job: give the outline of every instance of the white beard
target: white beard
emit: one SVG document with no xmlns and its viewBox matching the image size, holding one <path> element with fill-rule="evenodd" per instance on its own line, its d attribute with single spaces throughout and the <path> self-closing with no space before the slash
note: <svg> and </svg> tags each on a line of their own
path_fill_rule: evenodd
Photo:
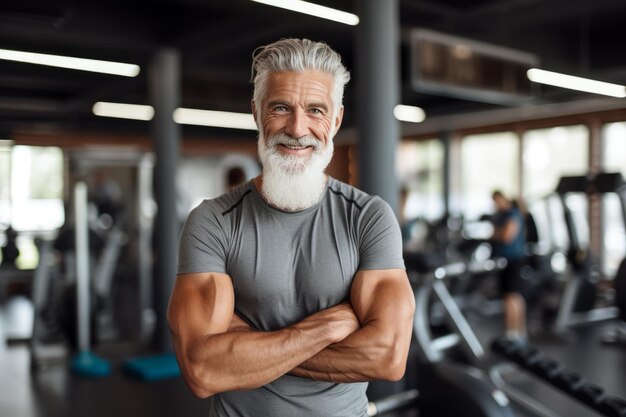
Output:
<svg viewBox="0 0 626 417">
<path fill-rule="evenodd" d="M 321 198 L 325 189 L 326 181 L 325 169 L 332 159 L 334 147 L 331 137 L 326 146 L 322 148 L 322 143 L 310 135 L 297 139 L 285 134 L 274 135 L 268 139 L 267 144 L 263 133 L 259 131 L 258 149 L 259 157 L 263 166 L 262 194 L 269 204 L 287 211 L 299 211 L 315 205 Z M 284 155 L 275 147 L 279 144 L 288 144 L 314 147 L 312 154 L 307 156 Z"/>
</svg>

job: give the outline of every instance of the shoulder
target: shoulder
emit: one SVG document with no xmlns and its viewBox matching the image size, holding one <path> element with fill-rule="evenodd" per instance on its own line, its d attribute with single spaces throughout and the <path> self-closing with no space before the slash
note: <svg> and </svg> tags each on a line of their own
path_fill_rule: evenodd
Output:
<svg viewBox="0 0 626 417">
<path fill-rule="evenodd" d="M 192 211 L 192 213 L 196 212 L 198 214 L 216 214 L 223 215 L 227 214 L 241 204 L 252 191 L 250 182 L 243 184 L 231 191 L 212 199 L 205 199 L 196 207 Z"/>
<path fill-rule="evenodd" d="M 383 206 L 389 206 L 386 202 L 379 197 L 371 195 L 353 186 L 333 178 L 329 176 L 328 183 L 328 189 L 332 197 L 345 200 L 345 201 L 354 205 L 360 210 L 382 207 Z"/>
<path fill-rule="evenodd" d="M 205 222 L 208 221 L 212 223 L 216 222 L 221 222 L 221 219 L 227 217 L 227 215 L 241 205 L 251 192 L 251 183 L 245 183 L 233 190 L 218 197 L 211 199 L 206 199 L 199 203 L 189 214 L 187 219 L 187 223 Z"/>
<path fill-rule="evenodd" d="M 392 223 L 397 223 L 396 217 L 392 209 L 388 203 L 380 197 L 375 195 L 371 195 L 355 187 L 337 180 L 329 177 L 328 187 L 331 198 L 335 199 L 356 207 L 356 211 L 357 217 L 362 225 L 366 226 L 375 223 L 382 219 L 386 219 L 383 223 L 387 224 Z"/>
</svg>

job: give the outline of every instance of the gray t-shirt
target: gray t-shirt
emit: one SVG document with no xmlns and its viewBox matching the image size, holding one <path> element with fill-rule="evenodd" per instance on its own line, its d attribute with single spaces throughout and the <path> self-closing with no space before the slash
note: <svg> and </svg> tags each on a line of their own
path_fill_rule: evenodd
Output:
<svg viewBox="0 0 626 417">
<path fill-rule="evenodd" d="M 253 327 L 262 331 L 276 330 L 296 323 L 316 312 L 348 300 L 353 277 L 358 270 L 404 268 L 400 230 L 392 210 L 383 200 L 329 177 L 326 190 L 320 202 L 314 206 L 298 212 L 287 212 L 271 207 L 263 199 L 251 181 L 229 193 L 212 200 L 205 200 L 191 212 L 184 226 L 180 241 L 178 273 L 209 272 L 228 273 L 234 285 L 236 312 Z M 286 375 L 258 389 L 218 394 L 212 397 L 211 416 L 333 417 L 366 415 L 367 399 L 365 393 L 367 383 L 336 384 Z"/>
</svg>

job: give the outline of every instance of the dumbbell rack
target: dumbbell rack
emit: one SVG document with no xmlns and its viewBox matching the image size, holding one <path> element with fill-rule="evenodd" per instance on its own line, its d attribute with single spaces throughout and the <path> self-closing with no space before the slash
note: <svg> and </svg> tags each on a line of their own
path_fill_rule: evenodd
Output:
<svg viewBox="0 0 626 417">
<path fill-rule="evenodd" d="M 538 349 L 528 345 L 524 346 L 504 338 L 494 340 L 491 347 L 493 351 L 509 360 L 531 374 L 602 415 L 609 417 L 626 417 L 626 400 L 607 394 L 603 388 L 587 380 L 579 374 L 567 368 L 556 360 L 544 354 Z M 526 396 L 514 387 L 507 385 L 503 378 L 498 373 L 497 367 L 492 370 L 491 376 L 494 381 L 499 381 L 498 385 L 510 398 L 514 398 L 524 406 L 533 412 L 548 416 L 556 415 L 544 406 L 536 402 L 531 398 Z"/>
</svg>

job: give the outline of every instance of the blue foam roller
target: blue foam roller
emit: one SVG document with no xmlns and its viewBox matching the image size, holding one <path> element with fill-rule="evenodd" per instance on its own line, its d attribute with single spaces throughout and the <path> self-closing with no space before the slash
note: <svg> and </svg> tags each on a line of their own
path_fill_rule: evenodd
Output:
<svg viewBox="0 0 626 417">
<path fill-rule="evenodd" d="M 142 380 L 156 380 L 176 377 L 180 376 L 180 370 L 174 354 L 168 353 L 164 354 L 150 356 L 134 358 L 129 359 L 124 365 L 123 369 L 127 374 Z"/>
<path fill-rule="evenodd" d="M 81 351 L 71 360 L 70 367 L 71 371 L 76 375 L 89 378 L 100 378 L 109 376 L 111 373 L 111 367 L 109 362 L 101 358 L 89 351 Z"/>
</svg>

